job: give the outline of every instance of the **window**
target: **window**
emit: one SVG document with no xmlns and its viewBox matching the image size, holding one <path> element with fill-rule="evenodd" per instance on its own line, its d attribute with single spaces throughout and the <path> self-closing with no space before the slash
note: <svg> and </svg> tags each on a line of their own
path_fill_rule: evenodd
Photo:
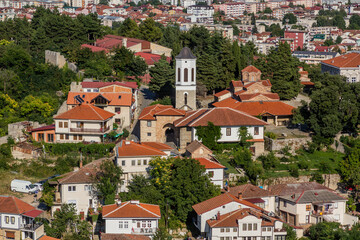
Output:
<svg viewBox="0 0 360 240">
<path fill-rule="evenodd" d="M 184 104 L 187 105 L 188 103 L 188 94 L 186 93 L 184 93 Z"/>
<path fill-rule="evenodd" d="M 43 141 L 44 139 L 44 134 L 42 133 L 38 133 L 38 141 Z"/>
<path fill-rule="evenodd" d="M 243 231 L 247 231 L 247 224 L 245 223 L 243 223 L 243 228 L 242 229 Z"/>
<path fill-rule="evenodd" d="M 77 135 L 73 135 L 73 140 L 77 140 Z"/>
<path fill-rule="evenodd" d="M 336 210 L 338 207 L 338 203 L 336 201 L 333 205 L 333 206 Z"/>
<path fill-rule="evenodd" d="M 225 240 L 224 237 L 220 237 L 220 240 Z"/>
<path fill-rule="evenodd" d="M 225 232 L 225 230 L 226 229 L 222 228 L 221 227 L 220 232 Z"/>
<path fill-rule="evenodd" d="M 252 231 L 252 224 L 250 222 L 248 225 L 248 231 Z"/>
<path fill-rule="evenodd" d="M 76 191 L 76 186 L 68 186 L 68 191 Z"/>
<path fill-rule="evenodd" d="M 137 163 L 138 162 L 137 166 L 138 165 L 141 165 L 141 159 L 138 159 Z"/>
<path fill-rule="evenodd" d="M 188 82 L 188 70 L 186 67 L 184 70 L 184 82 Z"/>
<path fill-rule="evenodd" d="M 285 235 L 283 236 L 275 236 L 275 240 L 286 240 L 286 236 Z"/>
<path fill-rule="evenodd" d="M 69 140 L 69 135 L 67 134 L 65 134 L 65 139 L 68 140 Z"/>
<path fill-rule="evenodd" d="M 132 160 L 132 166 L 135 166 L 136 165 L 136 161 L 134 160 Z"/>
<path fill-rule="evenodd" d="M 49 142 L 54 142 L 54 134 L 47 134 L 48 143 Z"/>
<path fill-rule="evenodd" d="M 59 122 L 59 128 L 63 128 L 63 122 Z"/>
<path fill-rule="evenodd" d="M 225 240 L 231 240 L 231 237 L 226 237 Z"/>
<path fill-rule="evenodd" d="M 79 128 L 83 128 L 84 127 L 84 123 L 82 122 L 76 122 L 76 127 Z"/>
<path fill-rule="evenodd" d="M 182 69 L 178 68 L 178 82 L 180 82 L 181 76 L 181 70 Z"/>
<path fill-rule="evenodd" d="M 194 68 L 192 68 L 191 73 L 192 76 L 191 80 L 193 83 L 195 79 L 194 75 L 195 73 L 194 72 Z"/>
<path fill-rule="evenodd" d="M 119 228 L 122 229 L 123 227 L 123 221 L 119 221 Z"/>
<path fill-rule="evenodd" d="M 92 189 L 92 185 L 85 185 L 84 188 L 85 191 L 91 191 Z"/>
<path fill-rule="evenodd" d="M 271 236 L 267 236 L 266 239 L 267 240 L 271 240 Z"/>
<path fill-rule="evenodd" d="M 63 140 L 64 138 L 64 134 L 60 134 L 60 139 Z"/>
<path fill-rule="evenodd" d="M 121 124 L 121 119 L 117 118 L 115 118 L 115 123 L 119 125 Z"/>
<path fill-rule="evenodd" d="M 82 135 L 78 135 L 78 140 L 82 140 Z"/>
<path fill-rule="evenodd" d="M 255 222 L 253 225 L 253 230 L 256 231 L 257 231 L 257 224 Z"/>
<path fill-rule="evenodd" d="M 230 232 L 230 228 L 226 228 L 226 232 Z"/>
<path fill-rule="evenodd" d="M 9 216 L 5 216 L 5 221 L 8 225 L 9 223 Z"/>
<path fill-rule="evenodd" d="M 128 221 L 124 221 L 124 228 L 128 228 L 129 227 L 128 223 L 130 223 Z"/>
<path fill-rule="evenodd" d="M 152 124 L 151 121 L 147 121 L 147 127 L 151 127 Z"/>
<path fill-rule="evenodd" d="M 233 232 L 237 232 L 237 228 L 233 228 Z"/>
<path fill-rule="evenodd" d="M 214 175 L 214 171 L 209 171 L 208 174 L 208 175 L 211 179 Z"/>
<path fill-rule="evenodd" d="M 143 165 L 147 165 L 147 160 L 145 159 L 143 159 Z"/>
<path fill-rule="evenodd" d="M 64 128 L 68 128 L 68 122 L 64 122 Z"/>
<path fill-rule="evenodd" d="M 151 228 L 151 224 L 152 226 L 151 221 L 147 221 L 147 227 L 150 228 Z"/>
<path fill-rule="evenodd" d="M 271 227 L 269 227 L 267 228 L 268 232 L 271 232 Z"/>
<path fill-rule="evenodd" d="M 142 228 L 146 228 L 146 221 L 142 221 Z"/>
<path fill-rule="evenodd" d="M 311 211 L 311 205 L 309 204 L 310 205 L 306 205 L 306 211 Z"/>
<path fill-rule="evenodd" d="M 310 223 L 310 215 L 306 215 L 305 217 L 306 217 L 305 221 L 306 223 Z"/>
<path fill-rule="evenodd" d="M 266 232 L 267 228 L 265 226 L 264 228 L 263 226 L 262 231 Z"/>
<path fill-rule="evenodd" d="M 137 223 L 137 228 L 140 228 L 141 226 L 141 222 L 139 220 Z"/>
<path fill-rule="evenodd" d="M 115 112 L 118 114 L 122 113 L 121 112 L 121 108 L 119 107 L 115 107 Z"/>
<path fill-rule="evenodd" d="M 254 135 L 259 135 L 259 127 L 254 127 Z"/>
<path fill-rule="evenodd" d="M 226 128 L 226 136 L 231 136 L 231 128 Z"/>
<path fill-rule="evenodd" d="M 147 136 L 151 136 L 151 133 L 149 132 L 148 131 Z"/>
<path fill-rule="evenodd" d="M 352 83 L 355 83 L 356 81 L 356 77 L 352 77 Z"/>
<path fill-rule="evenodd" d="M 125 166 L 126 165 L 126 161 L 124 160 L 122 160 L 122 164 L 120 165 Z"/>
</svg>

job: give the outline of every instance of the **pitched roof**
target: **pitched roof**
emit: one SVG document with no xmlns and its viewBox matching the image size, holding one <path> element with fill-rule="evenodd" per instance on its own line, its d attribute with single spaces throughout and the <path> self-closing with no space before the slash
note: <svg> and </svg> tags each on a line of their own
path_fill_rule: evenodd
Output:
<svg viewBox="0 0 360 240">
<path fill-rule="evenodd" d="M 255 125 L 260 126 L 267 125 L 267 123 L 255 117 L 251 116 L 246 113 L 231 108 L 225 107 L 221 107 L 217 108 L 205 109 L 200 109 L 195 111 L 191 111 L 188 116 L 185 116 L 173 122 L 176 127 L 183 127 L 187 126 L 192 127 L 203 126 L 207 126 L 208 122 L 212 122 L 216 126 L 253 126 Z"/>
<path fill-rule="evenodd" d="M 17 214 L 21 214 L 35 209 L 36 208 L 27 203 L 21 200 L 16 197 L 12 196 L 0 196 L 0 213 Z"/>
<path fill-rule="evenodd" d="M 216 97 L 220 97 L 224 95 L 232 93 L 227 89 L 223 90 L 213 95 Z"/>
<path fill-rule="evenodd" d="M 192 153 L 201 147 L 205 148 L 206 149 L 212 153 L 212 151 L 203 144 L 200 142 L 196 140 L 192 141 L 189 145 L 186 146 L 186 150 L 191 153 Z"/>
<path fill-rule="evenodd" d="M 41 213 L 42 215 L 43 211 L 35 209 L 28 211 L 22 214 L 22 215 L 27 216 L 33 218 L 38 217 Z"/>
<path fill-rule="evenodd" d="M 232 80 L 231 83 L 233 86 L 234 87 L 243 87 L 244 85 L 242 81 L 238 80 L 239 81 Z"/>
<path fill-rule="evenodd" d="M 357 53 L 353 52 L 355 53 L 350 53 L 343 55 L 330 59 L 322 61 L 322 63 L 325 63 L 336 67 L 343 68 L 358 68 L 360 64 L 360 53 Z"/>
<path fill-rule="evenodd" d="M 103 206 L 102 212 L 103 216 L 103 218 L 159 218 L 161 217 L 160 208 L 158 205 L 147 204 L 143 203 L 137 203 L 134 201 L 127 201 L 129 202 L 124 202 L 119 205 L 115 204 Z"/>
<path fill-rule="evenodd" d="M 158 115 L 161 116 L 184 116 L 186 111 L 173 108 L 173 106 L 169 105 L 165 105 L 157 104 L 155 105 L 149 106 L 144 108 L 141 113 L 139 117 L 139 120 L 153 120 L 157 119 L 154 117 Z"/>
<path fill-rule="evenodd" d="M 75 100 L 75 96 L 79 95 L 84 101 L 86 103 L 92 103 L 93 100 L 98 97 L 103 97 L 109 101 L 108 105 L 113 106 L 131 106 L 132 104 L 132 93 L 128 93 L 122 92 L 123 93 L 113 92 L 68 92 L 67 104 L 72 105 L 78 104 L 79 103 Z"/>
<path fill-rule="evenodd" d="M 55 124 L 53 124 L 51 125 L 44 126 L 37 128 L 31 129 L 31 132 L 43 131 L 50 130 L 55 130 Z"/>
<path fill-rule="evenodd" d="M 51 237 L 49 236 L 43 235 L 45 236 L 40 237 L 39 240 L 59 240 L 61 239 Z"/>
<path fill-rule="evenodd" d="M 239 193 L 242 193 L 242 198 L 245 199 L 250 198 L 248 199 L 254 198 L 258 198 L 271 196 L 272 195 L 270 191 L 265 190 L 251 184 L 243 184 L 245 185 L 241 185 L 229 188 L 229 193 L 230 193 L 235 196 L 238 196 Z"/>
<path fill-rule="evenodd" d="M 276 93 L 251 93 L 249 94 L 240 94 L 238 95 L 241 101 L 251 100 L 252 99 L 258 96 L 264 96 L 270 99 L 275 100 L 280 100 L 279 95 Z M 235 95 L 237 95 L 236 92 Z"/>
<path fill-rule="evenodd" d="M 291 202 L 300 203 L 298 204 L 307 203 L 319 203 L 337 201 L 346 201 L 346 199 L 340 196 L 334 192 L 326 189 L 321 189 L 319 190 L 307 190 L 300 193 L 296 193 L 289 195 L 281 196 L 281 198 L 285 199 Z"/>
<path fill-rule="evenodd" d="M 137 83 L 135 82 L 120 82 L 116 81 L 114 82 L 81 82 L 82 87 L 85 88 L 100 88 L 114 85 L 126 87 L 134 89 L 137 89 L 138 87 Z"/>
<path fill-rule="evenodd" d="M 310 190 L 320 190 L 324 189 L 333 191 L 332 190 L 318 183 L 314 182 L 303 182 L 301 183 L 284 184 L 280 184 L 274 185 L 269 187 L 269 191 L 274 195 L 280 196 L 289 195 L 300 193 Z"/>
<path fill-rule="evenodd" d="M 253 208 L 261 210 L 262 208 L 259 207 L 254 204 L 247 201 L 243 199 L 239 199 L 229 193 L 225 193 L 207 200 L 192 206 L 192 207 L 198 215 L 200 215 L 214 209 L 222 206 L 229 203 L 234 202 Z"/>
<path fill-rule="evenodd" d="M 87 164 L 81 168 L 80 168 L 76 171 L 66 173 L 60 176 L 57 182 L 61 184 L 65 184 L 84 183 L 93 183 L 94 181 L 94 177 L 97 172 L 99 172 L 100 166 L 103 161 L 104 160 L 100 159 Z"/>
<path fill-rule="evenodd" d="M 117 234 L 101 233 L 101 240 L 150 240 L 152 239 L 148 236 L 140 235 L 136 234 Z"/>
<path fill-rule="evenodd" d="M 246 67 L 240 72 L 260 72 L 261 74 L 261 71 L 257 68 L 251 65 L 250 65 Z"/>
<path fill-rule="evenodd" d="M 143 58 L 147 65 L 153 65 L 161 59 L 162 55 L 155 54 L 142 52 L 138 52 L 133 55 L 137 56 L 141 56 L 139 57 Z M 171 58 L 170 57 L 166 57 L 166 60 L 169 64 L 171 60 Z"/>
<path fill-rule="evenodd" d="M 87 120 L 94 120 L 103 121 L 108 119 L 114 116 L 116 114 L 111 113 L 100 108 L 94 106 L 90 104 L 81 104 L 61 114 L 54 117 L 52 118 L 57 119 L 66 119 Z"/>
<path fill-rule="evenodd" d="M 179 55 L 176 56 L 175 59 L 196 59 L 196 58 L 188 47 L 184 47 L 180 52 Z"/>
<path fill-rule="evenodd" d="M 144 145 L 157 149 L 162 151 L 169 150 L 173 150 L 173 148 L 168 145 L 164 143 L 156 142 L 143 142 L 140 144 Z"/>
<path fill-rule="evenodd" d="M 205 169 L 220 169 L 218 168 L 222 169 L 226 167 L 222 165 L 221 164 L 211 160 L 204 158 L 195 158 L 195 160 L 197 160 L 200 164 L 201 165 L 205 167 Z"/>
<path fill-rule="evenodd" d="M 150 145 L 136 143 L 132 141 L 128 141 L 122 140 L 124 141 L 121 141 L 120 145 L 117 149 L 117 153 L 116 153 L 118 157 L 142 156 L 162 156 L 166 155 L 165 153 L 157 148 L 152 147 L 154 146 L 154 144 L 150 144 Z M 153 145 L 153 146 L 149 146 L 152 145 Z"/>
</svg>

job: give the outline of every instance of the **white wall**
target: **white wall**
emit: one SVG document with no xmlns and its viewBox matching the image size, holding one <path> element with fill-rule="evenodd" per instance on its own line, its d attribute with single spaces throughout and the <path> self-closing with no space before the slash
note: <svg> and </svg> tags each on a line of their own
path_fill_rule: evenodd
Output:
<svg viewBox="0 0 360 240">
<path fill-rule="evenodd" d="M 62 184 L 60 188 L 61 194 L 61 202 L 64 203 L 72 203 L 76 200 L 76 206 L 77 214 L 81 213 L 79 212 L 84 212 L 86 216 L 87 215 L 89 207 L 95 207 L 97 206 L 97 199 L 94 195 L 93 197 L 93 192 L 88 190 L 85 190 L 85 185 L 90 186 L 92 186 L 91 182 L 86 184 Z M 73 187 L 73 186 L 77 187 L 75 191 L 68 191 L 69 186 Z M 93 205 L 91 206 L 89 204 L 89 199 L 92 199 Z"/>
<path fill-rule="evenodd" d="M 142 219 L 122 218 L 118 218 L 114 219 L 112 218 L 108 218 L 106 219 L 105 220 L 105 233 L 120 234 L 133 234 L 154 235 L 152 234 L 141 233 L 140 230 L 142 228 L 142 221 L 146 221 L 146 229 L 150 229 L 151 228 L 153 233 L 155 233 L 158 226 L 158 219 L 153 219 L 155 218 L 149 219 Z M 140 221 L 140 228 L 137 227 L 137 221 Z M 129 223 L 128 224 L 128 228 L 125 228 L 125 222 Z M 151 222 L 151 227 L 147 226 L 149 221 Z M 123 228 L 120 228 L 120 220 L 122 223 Z"/>
<path fill-rule="evenodd" d="M 0 213 L 1 222 L 0 227 L 2 228 L 15 229 L 19 229 L 20 227 L 20 215 L 11 214 L 7 214 L 3 213 L 1 215 Z M 11 217 L 13 217 L 15 218 L 15 222 L 13 225 L 11 222 Z M 9 218 L 9 223 L 6 223 L 6 216 L 10 217 Z"/>
<path fill-rule="evenodd" d="M 220 168 L 216 169 L 206 169 L 206 171 L 204 171 L 208 174 L 211 170 L 214 174 L 213 173 L 213 177 L 210 177 L 211 182 L 215 185 L 219 185 L 222 190 L 223 186 L 224 174 L 224 170 L 223 168 Z"/>
</svg>

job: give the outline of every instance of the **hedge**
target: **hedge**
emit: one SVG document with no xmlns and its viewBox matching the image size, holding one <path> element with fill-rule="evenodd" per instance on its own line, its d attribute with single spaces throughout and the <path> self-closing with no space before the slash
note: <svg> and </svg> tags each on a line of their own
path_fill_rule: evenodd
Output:
<svg viewBox="0 0 360 240">
<path fill-rule="evenodd" d="M 115 145 L 116 144 L 98 144 L 70 143 L 45 143 L 44 146 L 45 146 L 45 150 L 48 154 L 53 155 L 62 155 L 70 153 L 80 153 L 80 152 L 85 155 L 87 154 L 92 155 L 103 155 L 105 156 L 109 154 L 114 149 Z"/>
</svg>

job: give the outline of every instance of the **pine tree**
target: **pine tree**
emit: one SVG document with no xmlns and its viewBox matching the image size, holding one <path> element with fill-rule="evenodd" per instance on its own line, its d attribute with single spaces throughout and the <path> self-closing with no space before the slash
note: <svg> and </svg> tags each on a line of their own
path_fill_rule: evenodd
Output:
<svg viewBox="0 0 360 240">
<path fill-rule="evenodd" d="M 174 86 L 175 78 L 175 72 L 173 68 L 171 68 L 170 64 L 163 58 L 156 62 L 154 67 L 150 68 L 149 73 L 150 71 L 150 75 L 152 78 L 149 87 L 150 90 L 156 93 L 158 98 L 162 98 L 170 95 Z"/>
</svg>

